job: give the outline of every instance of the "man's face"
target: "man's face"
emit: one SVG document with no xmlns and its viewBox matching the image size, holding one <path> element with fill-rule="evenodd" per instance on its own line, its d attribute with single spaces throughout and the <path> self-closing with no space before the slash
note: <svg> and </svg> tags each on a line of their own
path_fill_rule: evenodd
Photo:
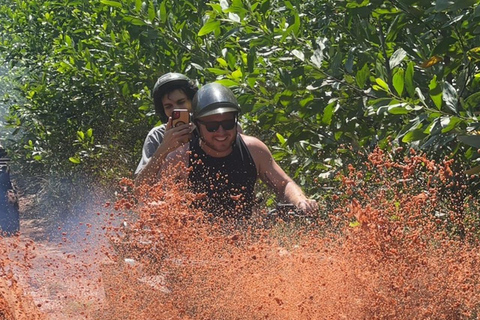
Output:
<svg viewBox="0 0 480 320">
<path fill-rule="evenodd" d="M 229 113 L 219 114 L 203 117 L 197 120 L 200 135 L 203 139 L 202 149 L 209 155 L 215 157 L 223 157 L 231 153 L 231 147 L 235 140 L 237 131 L 236 130 L 236 114 L 232 112 Z"/>
<path fill-rule="evenodd" d="M 187 109 L 191 112 L 191 101 L 182 89 L 176 89 L 166 94 L 161 99 L 162 103 L 165 113 L 168 118 L 172 116 L 173 109 Z"/>
</svg>

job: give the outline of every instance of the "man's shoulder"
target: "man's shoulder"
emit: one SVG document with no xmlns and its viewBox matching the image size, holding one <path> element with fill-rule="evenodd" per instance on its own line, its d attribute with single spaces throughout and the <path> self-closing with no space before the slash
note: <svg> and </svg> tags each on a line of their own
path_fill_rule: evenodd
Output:
<svg viewBox="0 0 480 320">
<path fill-rule="evenodd" d="M 245 144 L 249 149 L 252 148 L 262 148 L 267 146 L 261 141 L 261 140 L 256 137 L 242 134 L 240 134 L 241 137 L 245 143 Z"/>
<path fill-rule="evenodd" d="M 161 124 L 161 125 L 154 127 L 149 131 L 148 135 L 156 135 L 161 134 L 163 135 L 166 130 L 166 124 Z"/>
<path fill-rule="evenodd" d="M 146 140 L 149 141 L 160 143 L 164 140 L 163 139 L 166 129 L 166 125 L 165 124 L 161 124 L 161 125 L 155 127 L 151 129 L 147 135 Z"/>
</svg>

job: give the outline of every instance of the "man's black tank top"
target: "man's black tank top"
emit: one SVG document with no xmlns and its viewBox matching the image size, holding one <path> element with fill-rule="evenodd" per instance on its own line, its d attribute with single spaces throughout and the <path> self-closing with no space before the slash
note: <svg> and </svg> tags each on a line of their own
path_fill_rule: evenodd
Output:
<svg viewBox="0 0 480 320">
<path fill-rule="evenodd" d="M 238 133 L 236 139 L 233 145 L 233 150 L 228 156 L 220 158 L 211 157 L 206 154 L 200 146 L 200 138 L 195 138 L 190 144 L 189 167 L 190 167 L 189 178 L 189 187 L 194 193 L 206 195 L 198 200 L 195 205 L 216 216 L 238 218 L 247 218 L 251 216 L 254 199 L 254 189 L 257 177 L 257 170 L 253 159 L 245 143 Z"/>
</svg>

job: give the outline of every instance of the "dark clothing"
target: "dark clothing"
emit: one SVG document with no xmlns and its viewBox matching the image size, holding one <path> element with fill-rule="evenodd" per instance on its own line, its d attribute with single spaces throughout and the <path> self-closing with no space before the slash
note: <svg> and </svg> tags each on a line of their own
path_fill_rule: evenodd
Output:
<svg viewBox="0 0 480 320">
<path fill-rule="evenodd" d="M 200 146 L 200 140 L 197 136 L 190 144 L 189 166 L 191 169 L 189 173 L 188 183 L 190 188 L 194 193 L 206 195 L 196 202 L 196 206 L 200 207 L 206 211 L 220 217 L 247 218 L 251 216 L 254 203 L 254 189 L 257 177 L 257 170 L 253 159 L 245 143 L 238 133 L 232 151 L 228 156 L 220 158 L 211 157 L 206 154 Z"/>
<path fill-rule="evenodd" d="M 0 231 L 1 235 L 11 235 L 19 231 L 19 212 L 18 203 L 16 200 L 16 196 L 11 182 L 10 177 L 7 166 L 2 166 L 0 170 Z"/>
</svg>

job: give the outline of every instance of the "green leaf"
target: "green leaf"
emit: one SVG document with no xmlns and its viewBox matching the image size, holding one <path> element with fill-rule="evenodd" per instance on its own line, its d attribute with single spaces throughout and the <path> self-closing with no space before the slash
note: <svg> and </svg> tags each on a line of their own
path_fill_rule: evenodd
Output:
<svg viewBox="0 0 480 320">
<path fill-rule="evenodd" d="M 136 17 L 125 16 L 123 19 L 125 21 L 136 26 L 144 26 L 148 25 L 145 21 Z"/>
<path fill-rule="evenodd" d="M 323 124 L 328 125 L 330 125 L 335 111 L 336 109 L 337 101 L 335 101 L 333 102 L 328 104 L 325 108 L 323 112 L 322 120 L 321 120 Z"/>
<path fill-rule="evenodd" d="M 238 69 L 231 73 L 231 75 L 232 79 L 237 80 L 237 81 L 242 79 L 243 78 L 243 74 L 241 70 L 239 69 Z"/>
<path fill-rule="evenodd" d="M 230 73 L 230 71 L 228 70 L 216 68 L 208 68 L 204 69 L 216 75 L 225 75 Z"/>
<path fill-rule="evenodd" d="M 405 106 L 401 106 L 398 105 L 394 106 L 389 106 L 388 108 L 388 112 L 391 114 L 401 115 L 402 114 L 408 114 L 409 112 L 409 111 Z"/>
<path fill-rule="evenodd" d="M 402 69 L 400 69 L 394 74 L 393 79 L 393 85 L 396 91 L 400 97 L 402 96 L 404 88 L 404 70 Z"/>
<path fill-rule="evenodd" d="M 429 84 L 429 94 L 431 98 L 438 110 L 440 110 L 442 106 L 442 98 L 443 94 L 441 87 L 437 82 L 437 78 L 436 75 L 435 75 Z"/>
<path fill-rule="evenodd" d="M 466 135 L 462 136 L 458 136 L 457 139 L 463 143 L 473 147 L 477 149 L 480 149 L 480 135 Z"/>
<path fill-rule="evenodd" d="M 457 124 L 461 122 L 462 121 L 460 118 L 456 117 L 442 117 L 440 123 L 442 127 L 442 128 L 441 132 L 444 133 L 450 132 L 452 130 L 457 126 Z"/>
<path fill-rule="evenodd" d="M 402 142 L 407 143 L 414 142 L 412 141 L 417 141 L 421 140 L 426 137 L 426 134 L 423 133 L 423 131 L 418 129 L 413 129 L 415 130 L 410 131 L 402 137 Z"/>
<path fill-rule="evenodd" d="M 370 75 L 370 71 L 367 63 L 365 63 L 362 68 L 358 71 L 355 77 L 356 82 L 359 87 L 359 88 L 364 89 L 365 87 L 366 82 Z"/>
<path fill-rule="evenodd" d="M 474 48 L 473 48 L 468 51 L 467 52 L 468 59 L 471 61 L 477 62 L 480 61 L 480 47 L 476 47 Z"/>
<path fill-rule="evenodd" d="M 142 7 L 142 0 L 135 0 L 135 9 L 137 12 L 141 12 L 140 11 Z"/>
<path fill-rule="evenodd" d="M 239 84 L 238 82 L 228 79 L 223 79 L 215 81 L 216 82 L 223 85 L 227 87 L 238 86 Z"/>
<path fill-rule="evenodd" d="M 199 30 L 198 35 L 199 36 L 203 36 L 212 32 L 216 31 L 220 26 L 220 21 L 213 19 L 211 19 Z"/>
<path fill-rule="evenodd" d="M 405 86 L 408 93 L 411 98 L 414 98 L 415 96 L 415 89 L 413 80 L 414 74 L 414 62 L 409 62 L 405 73 Z"/>
<path fill-rule="evenodd" d="M 158 12 L 158 15 L 160 19 L 161 23 L 163 23 L 164 24 L 167 20 L 167 14 L 166 5 L 166 1 L 162 1 L 160 5 L 160 8 Z"/>
<path fill-rule="evenodd" d="M 276 133 L 276 136 L 279 141 L 281 145 L 285 145 L 286 141 L 284 137 L 279 133 Z"/>
<path fill-rule="evenodd" d="M 122 8 L 122 4 L 119 2 L 107 0 L 100 0 L 100 3 L 104 4 L 108 6 L 120 8 Z"/>
<path fill-rule="evenodd" d="M 476 92 L 469 96 L 465 99 L 465 103 L 468 108 L 474 108 L 480 105 L 480 92 Z"/>
<path fill-rule="evenodd" d="M 151 2 L 149 2 L 148 13 L 148 18 L 150 22 L 153 22 L 155 18 L 155 10 L 153 1 Z"/>
<path fill-rule="evenodd" d="M 389 88 L 387 83 L 383 80 L 380 78 L 376 78 L 375 80 L 378 85 L 383 89 L 388 92 L 389 92 Z"/>
<path fill-rule="evenodd" d="M 349 225 L 349 227 L 356 228 L 356 227 L 360 227 L 361 225 L 362 224 L 358 221 L 353 221 L 355 222 L 350 222 Z"/>
<path fill-rule="evenodd" d="M 69 161 L 75 164 L 80 164 L 81 162 L 81 160 L 79 158 L 75 157 L 69 157 Z"/>
</svg>

